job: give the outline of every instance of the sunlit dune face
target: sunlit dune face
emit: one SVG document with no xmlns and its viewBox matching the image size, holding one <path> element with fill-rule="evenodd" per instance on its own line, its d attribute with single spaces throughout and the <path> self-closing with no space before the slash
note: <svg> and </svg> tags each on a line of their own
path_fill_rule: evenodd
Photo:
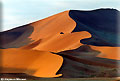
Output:
<svg viewBox="0 0 120 81">
<path fill-rule="evenodd" d="M 100 47 L 96 46 L 91 46 L 92 48 L 101 52 L 101 54 L 97 56 L 99 57 L 111 59 L 120 60 L 119 52 L 120 48 L 120 47 L 112 47 L 102 46 Z"/>
<path fill-rule="evenodd" d="M 63 58 L 60 56 L 47 52 L 31 50 L 11 49 L 3 49 L 5 50 L 0 50 L 2 53 L 1 57 L 2 55 L 2 69 L 1 73 L 26 73 L 33 76 L 44 77 L 57 77 L 62 75 L 60 74 L 56 75 L 56 73 L 59 69 L 61 66 L 63 62 Z"/>
<path fill-rule="evenodd" d="M 21 48 L 24 49 L 28 48 L 29 49 L 28 47 L 33 47 L 33 45 L 35 45 L 37 46 L 31 49 L 38 50 L 49 51 L 54 52 L 58 52 L 62 51 L 69 50 L 77 48 L 82 45 L 80 42 L 81 39 L 87 38 L 91 37 L 91 34 L 85 31 L 81 31 L 83 32 L 70 33 L 66 34 L 60 34 L 46 38 L 46 39 L 41 40 L 40 44 L 36 45 L 38 43 L 36 42 L 33 44 L 23 47 Z"/>
<path fill-rule="evenodd" d="M 72 31 L 75 27 L 76 26 L 76 22 L 72 19 L 69 17 L 69 11 L 65 11 L 65 12 L 60 13 L 49 17 L 44 19 L 30 24 L 33 28 L 34 26 L 34 31 L 33 32 L 29 38 L 31 38 L 33 40 L 47 38 L 47 37 L 55 35 L 61 32 L 68 33 L 72 32 Z"/>
</svg>

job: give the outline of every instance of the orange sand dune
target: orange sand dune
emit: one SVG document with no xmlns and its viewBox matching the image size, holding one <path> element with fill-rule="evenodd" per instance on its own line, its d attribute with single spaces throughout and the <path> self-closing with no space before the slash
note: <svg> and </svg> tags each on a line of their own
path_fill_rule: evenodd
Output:
<svg viewBox="0 0 120 81">
<path fill-rule="evenodd" d="M 28 45 L 26 45 L 22 46 L 22 48 L 32 49 L 39 50 L 47 51 L 58 52 L 66 50 L 69 50 L 74 49 L 82 45 L 83 44 L 79 43 L 80 40 L 85 38 L 89 38 L 90 36 L 86 34 L 89 34 L 82 31 L 83 33 L 80 32 L 74 33 L 71 34 L 71 33 L 75 27 L 76 26 L 76 22 L 69 16 L 69 11 L 65 11 L 60 13 L 49 17 L 32 23 L 27 25 L 28 29 L 30 25 L 30 29 L 32 26 L 34 30 L 33 31 L 29 37 L 27 38 L 30 38 L 32 42 L 29 45 L 26 40 L 25 40 L 25 44 L 26 44 Z M 93 48 L 101 52 L 102 52 L 100 56 L 104 58 L 117 59 L 115 58 L 119 59 L 118 54 L 118 52 L 116 50 L 120 47 L 103 47 L 93 46 Z M 6 47 L 13 46 L 18 44 L 24 42 L 24 40 L 21 39 L 23 39 L 27 39 L 23 35 L 30 32 L 27 31 L 26 33 L 21 36 L 16 40 L 8 44 L 5 44 Z M 65 34 L 60 34 L 62 32 Z M 80 37 L 83 36 L 85 37 Z M 19 44 L 18 46 L 20 46 Z M 114 55 L 113 53 L 114 51 Z M 104 57 L 103 55 L 104 53 Z M 105 56 L 106 55 L 108 56 Z"/>
<path fill-rule="evenodd" d="M 60 56 L 47 52 L 32 50 L 11 49 L 2 49 L 4 50 L 0 50 L 2 53 L 1 52 L 2 60 L 2 66 L 0 64 L 0 68 L 1 66 L 2 68 L 1 73 L 26 73 L 30 75 L 41 77 L 57 77 L 62 75 L 60 74 L 56 75 L 57 70 L 58 71 L 62 64 L 63 60 L 64 59 Z"/>
<path fill-rule="evenodd" d="M 80 42 L 80 40 L 84 38 L 88 38 L 91 37 L 90 33 L 86 32 L 87 31 L 81 31 L 83 32 L 79 32 L 64 34 L 58 34 L 54 36 L 50 37 L 47 38 L 40 41 L 35 42 L 35 43 L 29 45 L 21 48 L 26 49 L 31 49 L 33 48 L 29 48 L 29 47 L 33 47 L 35 48 L 32 49 L 36 50 L 41 50 L 45 51 L 58 52 L 66 50 L 75 49 L 82 45 Z M 36 46 L 35 47 L 34 46 L 35 44 Z M 37 43 L 39 42 L 39 44 Z"/>
<path fill-rule="evenodd" d="M 63 58 L 60 56 L 50 53 L 51 52 L 60 52 L 62 51 L 75 49 L 83 45 L 80 41 L 81 39 L 90 38 L 91 36 L 90 32 L 84 31 L 71 33 L 74 29 L 76 27 L 76 23 L 69 15 L 69 11 L 65 11 L 65 12 L 60 13 L 44 19 L 29 24 L 22 27 L 17 28 L 12 30 L 9 30 L 5 35 L 4 33 L 2 37 L 5 39 L 1 42 L 6 41 L 3 43 L 3 47 L 0 48 L 13 48 L 11 49 L 0 49 L 0 52 L 2 52 L 2 63 L 3 63 L 0 67 L 2 67 L 2 69 L 1 73 L 26 73 L 30 75 L 41 77 L 58 77 L 62 75 L 60 74 L 56 75 L 57 72 L 60 68 L 63 62 Z M 101 54 L 97 56 L 99 57 L 111 59 L 115 59 L 120 60 L 120 58 L 118 55 L 118 50 L 120 50 L 120 48 L 118 47 L 104 47 L 92 46 L 90 45 L 92 48 L 93 49 L 101 52 Z M 18 35 L 14 36 L 15 33 L 12 32 L 19 32 L 20 35 Z M 10 35 L 10 36 L 8 35 L 9 33 Z M 62 35 L 61 33 L 62 31 Z"/>
<path fill-rule="evenodd" d="M 30 24 L 30 27 L 31 25 L 34 29 L 34 30 L 30 37 L 29 38 L 33 39 L 31 40 L 36 40 L 46 38 L 50 36 L 56 35 L 57 34 L 61 32 L 68 33 L 72 32 L 72 31 L 75 27 L 76 26 L 76 22 L 72 19 L 71 19 L 69 15 L 69 11 L 65 11 L 65 12 L 60 13 L 44 19 Z"/>
<path fill-rule="evenodd" d="M 91 46 L 92 49 L 100 51 L 101 53 L 101 54 L 97 56 L 99 57 L 113 59 L 120 60 L 120 55 L 119 54 L 120 50 L 119 52 L 120 48 L 120 47 L 113 47 L 101 46 L 102 47 L 95 46 Z"/>
<path fill-rule="evenodd" d="M 87 37 L 87 33 L 83 32 L 84 33 L 79 32 L 81 33 L 69 34 L 65 34 L 67 33 L 68 33 L 72 32 L 76 25 L 76 23 L 69 15 L 69 11 L 65 11 L 65 12 L 60 13 L 44 19 L 30 24 L 30 25 L 34 27 L 34 30 L 31 36 L 29 37 L 33 39 L 31 40 L 37 40 L 44 39 L 40 42 L 41 43 L 32 49 L 39 50 L 50 51 L 54 52 L 58 52 L 66 50 L 74 49 L 82 45 L 83 44 L 79 43 L 79 40 L 86 38 L 87 38 L 91 37 L 88 35 Z M 100 56 L 99 54 L 100 57 L 112 59 L 116 59 L 120 60 L 120 57 L 118 55 L 118 49 L 120 49 L 119 47 L 100 47 L 94 46 L 93 48 L 101 52 L 102 52 Z M 64 34 L 60 35 L 60 32 L 63 32 Z M 85 36 L 83 37 L 80 36 Z"/>
<path fill-rule="evenodd" d="M 3 35 L 1 35 L 2 37 L 2 48 L 11 48 L 15 47 L 15 48 L 17 47 L 18 48 L 29 44 L 34 42 L 35 41 L 43 39 L 49 37 L 53 36 L 57 34 L 60 34 L 62 32 L 66 34 L 67 33 L 71 33 L 75 27 L 76 25 L 75 21 L 74 20 L 70 18 L 69 13 L 69 11 L 66 11 L 62 12 L 58 14 L 54 15 L 44 19 L 31 23 L 17 28 L 14 28 L 14 29 L 3 32 Z"/>
</svg>

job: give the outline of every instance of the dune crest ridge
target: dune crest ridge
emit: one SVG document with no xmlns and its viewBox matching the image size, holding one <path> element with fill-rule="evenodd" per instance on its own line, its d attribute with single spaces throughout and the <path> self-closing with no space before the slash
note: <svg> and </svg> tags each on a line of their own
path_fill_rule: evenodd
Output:
<svg viewBox="0 0 120 81">
<path fill-rule="evenodd" d="M 50 36 L 57 35 L 55 34 L 60 34 L 60 32 L 63 32 L 64 34 L 67 33 L 71 33 L 74 29 L 76 25 L 76 22 L 71 18 L 70 17 L 68 13 L 69 13 L 69 9 L 68 11 L 65 11 L 55 15 L 49 17 L 36 22 L 31 23 L 30 25 L 35 28 L 34 29 L 34 30 L 30 37 L 33 41 L 34 40 L 46 38 Z"/>
</svg>

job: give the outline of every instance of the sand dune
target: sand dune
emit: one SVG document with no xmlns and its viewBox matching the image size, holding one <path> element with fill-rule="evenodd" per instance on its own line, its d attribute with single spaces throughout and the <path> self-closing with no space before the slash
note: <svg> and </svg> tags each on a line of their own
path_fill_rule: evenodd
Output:
<svg viewBox="0 0 120 81">
<path fill-rule="evenodd" d="M 2 66 L 2 70 L 0 73 L 25 73 L 29 75 L 40 77 L 61 77 L 59 76 L 72 78 L 73 77 L 91 77 L 96 75 L 100 76 L 104 68 L 104 72 L 110 72 L 114 70 L 112 69 L 118 70 L 118 66 L 117 63 L 118 63 L 120 59 L 119 55 L 120 45 L 118 41 L 119 35 L 119 34 L 116 30 L 118 29 L 117 20 L 116 20 L 118 16 L 119 12 L 119 11 L 112 9 L 99 9 L 97 10 L 89 11 L 85 11 L 71 10 L 62 12 L 44 19 L 25 25 L 6 31 L 2 32 L 0 32 L 0 50 L 2 58 L 2 65 L 0 65 L 1 68 Z M 117 72 L 112 73 L 117 75 Z M 101 73 L 99 74 L 98 69 Z M 110 74 L 109 74 L 111 76 L 115 76 Z M 100 69 L 103 68 L 102 70 Z"/>
<path fill-rule="evenodd" d="M 48 52 L 33 50 L 13 49 L 2 49 L 4 50 L 0 50 L 1 53 L 2 51 L 2 65 L 0 65 L 0 67 L 2 67 L 1 73 L 25 73 L 33 76 L 44 77 L 57 77 L 62 75 L 60 74 L 56 75 L 57 70 L 58 71 L 62 64 L 63 60 L 63 58 L 62 57 Z"/>
<path fill-rule="evenodd" d="M 38 45 L 35 44 L 39 42 L 38 41 L 34 43 L 24 47 L 22 47 L 22 49 L 26 49 L 30 47 L 33 47 L 32 49 L 37 50 L 49 51 L 54 52 L 58 52 L 66 50 L 75 49 L 82 45 L 80 42 L 81 39 L 90 37 L 91 36 L 88 32 L 84 31 L 82 32 L 71 33 L 65 34 L 60 34 L 50 37 L 47 38 L 40 41 Z M 37 45 L 34 47 L 33 46 L 33 45 Z"/>
<path fill-rule="evenodd" d="M 105 47 L 107 46 L 103 47 L 92 46 L 90 47 L 101 52 L 101 54 L 97 56 L 100 57 L 104 58 L 113 59 L 120 60 L 120 56 L 119 53 L 120 47 Z"/>
<path fill-rule="evenodd" d="M 101 52 L 101 55 L 98 55 L 103 58 L 115 59 L 120 60 L 119 52 L 120 48 L 119 46 L 120 46 L 119 40 L 120 40 L 119 38 L 120 34 L 118 31 L 119 28 L 118 21 L 120 13 L 118 10 L 112 9 L 97 9 L 99 10 L 87 11 L 71 10 L 69 13 L 70 17 L 74 20 L 75 20 L 76 24 L 77 24 L 75 28 L 72 32 L 88 31 L 92 36 L 92 37 L 86 39 L 82 39 L 80 42 L 83 44 L 91 45 L 92 48 Z"/>
<path fill-rule="evenodd" d="M 117 64 L 120 63 L 120 61 L 111 59 L 98 57 L 100 54 L 101 56 L 101 52 L 94 49 L 88 45 L 83 45 L 78 48 L 73 50 L 68 50 L 57 53 L 55 53 L 63 57 L 64 60 L 62 66 L 58 72 L 59 73 L 64 75 L 60 77 L 66 78 L 70 78 L 71 77 L 76 78 L 81 77 L 86 78 L 97 77 L 95 76 L 100 77 L 115 77 L 119 76 L 117 71 L 115 69 L 119 68 L 120 66 Z"/>
<path fill-rule="evenodd" d="M 120 16 L 120 12 L 118 10 L 114 9 L 99 9 L 95 10 L 87 11 L 74 10 L 70 10 L 69 15 L 76 23 L 76 27 L 75 28 L 72 32 L 88 31 L 92 36 L 93 37 L 89 38 L 81 40 L 81 41 L 83 44 L 87 44 L 97 46 L 113 46 L 118 47 L 120 46 L 120 42 L 117 40 L 120 40 L 119 26 L 118 19 L 120 18 L 119 14 Z"/>
<path fill-rule="evenodd" d="M 46 38 L 50 36 L 57 35 L 55 34 L 60 34 L 61 32 L 65 33 L 69 33 L 72 32 L 76 25 L 76 24 L 73 19 L 71 19 L 68 13 L 69 13 L 69 11 L 65 11 L 65 12 L 60 13 L 47 18 L 36 22 L 29 24 L 34 27 L 34 31 L 31 35 L 30 38 L 32 38 L 34 40 Z"/>
<path fill-rule="evenodd" d="M 28 44 L 32 43 L 32 41 L 35 41 L 46 38 L 50 36 L 57 35 L 55 34 L 60 34 L 61 32 L 68 33 L 73 32 L 71 31 L 75 28 L 76 24 L 73 19 L 70 18 L 68 13 L 70 12 L 68 11 L 66 11 L 55 15 L 39 21 L 34 22 L 30 24 L 25 25 L 20 27 L 14 28 L 14 29 L 2 32 L 1 32 L 0 36 L 1 34 L 1 39 L 2 43 L 1 44 L 1 48 L 18 48 L 22 46 L 24 46 Z"/>
</svg>

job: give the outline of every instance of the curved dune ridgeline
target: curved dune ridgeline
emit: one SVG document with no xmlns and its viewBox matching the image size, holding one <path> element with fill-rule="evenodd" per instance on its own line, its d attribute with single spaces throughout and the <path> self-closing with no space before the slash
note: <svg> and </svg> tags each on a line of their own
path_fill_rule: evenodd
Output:
<svg viewBox="0 0 120 81">
<path fill-rule="evenodd" d="M 36 50 L 41 50 L 45 51 L 58 52 L 66 50 L 74 49 L 77 48 L 82 45 L 80 42 L 80 40 L 84 38 L 91 37 L 91 36 L 88 32 L 84 31 L 83 32 L 79 32 L 73 33 L 61 34 L 60 36 L 60 34 L 50 37 L 44 39 L 40 41 L 39 44 L 37 45 L 36 44 L 38 43 L 38 41 L 33 43 L 33 44 L 27 45 L 29 46 L 22 47 L 22 49 L 29 49 L 29 47 L 32 47 L 34 48 L 31 49 Z M 34 45 L 36 45 L 36 46 L 34 47 L 33 47 Z"/>
<path fill-rule="evenodd" d="M 119 38 L 120 38 L 119 34 L 120 35 L 118 28 L 119 30 L 119 23 L 118 19 L 120 18 L 120 12 L 118 10 L 112 9 L 97 9 L 99 10 L 87 11 L 71 10 L 70 10 L 69 14 L 72 19 L 75 20 L 75 21 L 77 24 L 75 28 L 72 32 L 88 31 L 88 32 L 92 34 L 92 37 L 90 38 L 85 39 L 81 40 L 81 43 L 97 46 L 111 46 L 118 47 L 120 46 L 120 42 L 117 41 L 120 40 Z"/>
<path fill-rule="evenodd" d="M 14 29 L 3 32 L 0 33 L 1 39 L 1 48 L 18 48 L 26 45 L 38 40 L 53 36 L 57 34 L 60 34 L 62 32 L 67 33 L 71 33 L 74 28 L 75 28 L 76 24 L 73 19 L 70 18 L 68 12 L 69 14 L 69 11 L 65 11 L 65 12 L 60 13 L 44 19 L 28 24 L 20 27 L 14 28 Z"/>
<path fill-rule="evenodd" d="M 70 17 L 68 13 L 69 13 L 69 11 L 65 11 L 61 13 L 60 13 L 44 19 L 30 24 L 30 25 L 34 27 L 34 31 L 31 35 L 30 38 L 33 38 L 31 39 L 36 40 L 46 38 L 50 36 L 53 36 L 57 34 L 61 34 L 59 33 L 62 32 L 65 34 L 66 33 L 71 33 L 75 27 L 76 25 L 75 21 L 72 19 Z"/>
<path fill-rule="evenodd" d="M 114 9 L 97 9 L 99 10 L 88 11 L 68 10 L 41 20 L 22 26 L 7 31 L 1 32 L 0 33 L 0 50 L 2 58 L 2 65 L 0 65 L 1 70 L 0 73 L 24 73 L 31 76 L 42 77 L 53 77 L 74 78 L 79 78 L 84 77 L 82 78 L 91 77 L 115 77 L 119 76 L 117 74 L 119 70 L 119 66 L 118 64 L 120 61 L 119 52 L 120 48 L 120 44 L 118 41 L 120 40 L 119 33 L 117 30 L 119 28 L 117 19 L 120 12 Z"/>
<path fill-rule="evenodd" d="M 105 58 L 114 59 L 120 60 L 119 54 L 120 46 L 119 48 L 120 44 L 119 39 L 120 34 L 118 30 L 120 27 L 119 28 L 119 23 L 118 19 L 120 18 L 120 12 L 118 10 L 112 9 L 97 9 L 99 10 L 87 11 L 71 10 L 69 13 L 70 16 L 77 24 L 75 28 L 72 32 L 88 31 L 92 36 L 91 38 L 84 39 L 83 38 L 80 42 L 84 44 L 91 45 L 92 48 L 101 52 L 103 54 L 98 56 Z"/>
</svg>

